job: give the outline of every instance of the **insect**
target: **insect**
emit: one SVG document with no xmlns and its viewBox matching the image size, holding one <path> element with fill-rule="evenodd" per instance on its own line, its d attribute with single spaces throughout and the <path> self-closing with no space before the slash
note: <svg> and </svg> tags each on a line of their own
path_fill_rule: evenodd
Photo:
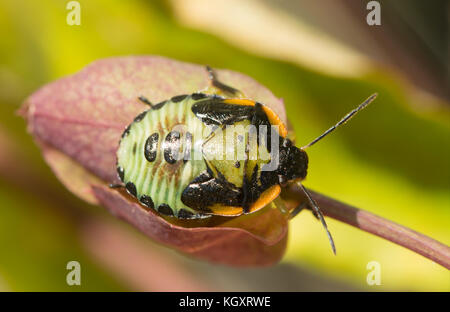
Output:
<svg viewBox="0 0 450 312">
<path fill-rule="evenodd" d="M 299 185 L 307 197 L 309 206 L 325 228 L 333 250 L 335 253 L 334 243 L 323 216 L 317 204 L 301 183 L 307 174 L 308 158 L 305 150 L 333 131 L 370 103 L 376 97 L 375 93 L 336 124 L 310 143 L 300 148 L 293 144 L 285 125 L 271 109 L 263 104 L 244 97 L 242 92 L 219 81 L 214 71 L 207 66 L 211 86 L 208 90 L 187 95 L 176 95 L 170 99 L 154 105 L 143 95 L 137 99 L 150 107 L 138 115 L 122 134 L 117 152 L 117 171 L 122 184 L 113 186 L 125 187 L 128 193 L 137 198 L 144 207 L 155 210 L 161 214 L 181 219 L 207 218 L 213 215 L 228 216 L 236 216 L 255 212 L 278 198 L 282 187 L 295 183 Z M 300 206 L 290 213 L 296 215 L 304 206 Z"/>
</svg>

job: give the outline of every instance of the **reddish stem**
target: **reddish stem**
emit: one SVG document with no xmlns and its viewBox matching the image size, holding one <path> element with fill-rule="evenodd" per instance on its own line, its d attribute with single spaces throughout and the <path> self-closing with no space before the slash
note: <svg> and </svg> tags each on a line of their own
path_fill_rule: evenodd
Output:
<svg viewBox="0 0 450 312">
<path fill-rule="evenodd" d="M 310 191 L 315 200 L 317 201 L 324 215 L 325 215 L 358 228 L 364 231 L 374 234 L 422 255 L 443 266 L 450 270 L 450 247 L 422 234 L 388 220 L 366 211 L 351 206 L 325 196 L 313 191 Z M 304 198 L 304 194 L 300 190 L 293 186 L 289 190 L 286 195 L 289 204 L 292 208 L 295 202 L 299 203 L 299 198 Z"/>
</svg>

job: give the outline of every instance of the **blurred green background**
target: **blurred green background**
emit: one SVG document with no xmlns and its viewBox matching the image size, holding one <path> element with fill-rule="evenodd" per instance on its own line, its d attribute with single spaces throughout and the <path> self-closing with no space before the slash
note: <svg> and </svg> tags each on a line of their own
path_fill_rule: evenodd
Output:
<svg viewBox="0 0 450 312">
<path fill-rule="evenodd" d="M 59 0 L 34 1 L 3 0 L 0 4 L 0 245 L 0 290 L 24 291 L 33 290 L 91 291 L 128 290 L 253 290 L 257 291 L 338 290 L 379 290 L 450 291 L 450 275 L 448 270 L 408 250 L 333 220 L 328 221 L 338 248 L 338 256 L 332 256 L 321 227 L 309 213 L 303 213 L 291 222 L 287 253 L 280 264 L 270 268 L 236 269 L 197 261 L 155 244 L 132 228 L 108 214 L 104 208 L 86 204 L 67 191 L 58 181 L 44 162 L 22 119 L 15 113 L 25 98 L 42 85 L 75 72 L 96 59 L 113 56 L 156 54 L 191 62 L 236 70 L 251 76 L 285 100 L 288 116 L 296 131 L 298 144 L 307 143 L 373 92 L 380 93 L 376 102 L 346 126 L 310 150 L 310 166 L 307 186 L 324 194 L 387 218 L 448 244 L 450 239 L 450 118 L 446 74 L 449 65 L 441 56 L 439 36 L 442 28 L 433 24 L 428 34 L 438 40 L 428 41 L 404 32 L 385 31 L 403 27 L 389 22 L 389 15 L 396 21 L 396 11 L 382 4 L 382 25 L 372 28 L 365 24 L 365 4 L 348 10 L 334 3 L 336 28 L 322 21 L 325 8 L 312 7 L 310 2 L 300 1 L 293 7 L 286 1 L 141 1 L 81 0 L 81 25 L 67 25 L 67 1 Z M 67 286 L 66 281 L 66 263 L 72 260 L 81 262 L 82 286 Z M 370 286 L 366 283 L 367 265 L 371 260 L 381 263 L 381 286 Z M 402 41 L 404 57 L 384 43 Z M 433 20 L 434 16 L 428 11 L 423 19 Z M 368 51 L 358 47 L 367 45 L 377 47 Z M 396 62 L 406 58 L 411 62 Z"/>
</svg>

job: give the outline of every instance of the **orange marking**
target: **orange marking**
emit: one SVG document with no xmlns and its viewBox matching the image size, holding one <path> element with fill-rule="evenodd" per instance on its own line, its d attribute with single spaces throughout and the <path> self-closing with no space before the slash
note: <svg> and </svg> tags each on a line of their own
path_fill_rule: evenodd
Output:
<svg viewBox="0 0 450 312">
<path fill-rule="evenodd" d="M 255 101 L 250 100 L 246 99 L 226 99 L 222 102 L 229 104 L 241 105 L 246 106 L 253 106 L 255 105 Z"/>
<path fill-rule="evenodd" d="M 250 207 L 250 208 L 249 212 L 253 212 L 262 208 L 271 202 L 280 194 L 281 190 L 281 189 L 280 185 L 274 185 L 262 193 L 255 203 L 253 203 Z"/>
<path fill-rule="evenodd" d="M 276 125 L 280 127 L 279 128 L 278 130 L 281 137 L 286 138 L 286 137 L 288 133 L 286 126 L 284 124 L 275 112 L 270 109 L 269 107 L 265 106 L 263 106 L 263 108 L 269 120 L 269 121 L 272 125 Z"/>
<path fill-rule="evenodd" d="M 275 125 L 279 127 L 279 135 L 285 139 L 288 133 L 288 132 L 286 127 L 277 114 L 271 109 L 267 106 L 263 105 L 264 112 L 265 112 L 269 120 L 270 124 Z M 246 99 L 226 99 L 222 102 L 229 104 L 241 105 L 248 106 L 253 106 L 255 105 L 255 101 Z"/>
<path fill-rule="evenodd" d="M 220 204 L 216 204 L 210 207 L 209 207 L 213 213 L 214 215 L 229 216 L 238 216 L 242 214 L 243 210 L 243 208 L 242 207 L 226 206 Z"/>
</svg>

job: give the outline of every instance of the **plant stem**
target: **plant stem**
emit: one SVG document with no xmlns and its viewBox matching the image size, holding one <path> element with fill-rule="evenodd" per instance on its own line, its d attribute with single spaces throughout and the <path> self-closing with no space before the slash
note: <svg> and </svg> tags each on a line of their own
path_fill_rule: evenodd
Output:
<svg viewBox="0 0 450 312">
<path fill-rule="evenodd" d="M 313 197 L 317 202 L 324 215 L 325 215 L 373 234 L 388 240 L 415 252 L 443 266 L 450 270 L 450 247 L 422 234 L 371 213 L 340 202 L 313 191 L 310 191 Z M 284 195 L 290 207 L 297 205 L 304 199 L 303 192 L 293 185 Z"/>
</svg>

